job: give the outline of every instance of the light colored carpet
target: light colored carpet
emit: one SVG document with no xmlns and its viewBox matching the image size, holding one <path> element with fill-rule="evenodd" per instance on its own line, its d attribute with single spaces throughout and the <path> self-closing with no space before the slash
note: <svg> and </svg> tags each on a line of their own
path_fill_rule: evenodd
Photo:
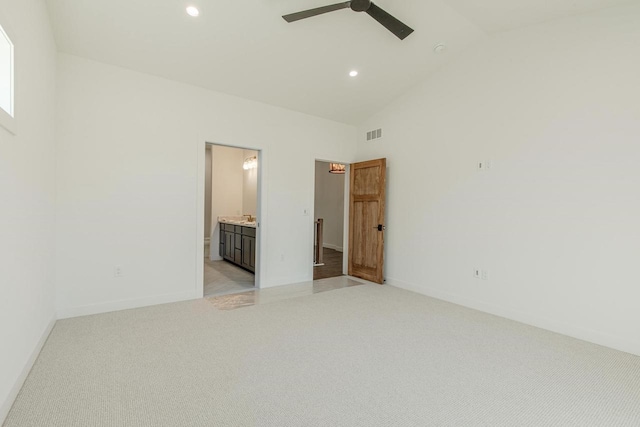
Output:
<svg viewBox="0 0 640 427">
<path fill-rule="evenodd" d="M 11 410 L 5 426 L 499 426 L 640 426 L 640 358 L 387 286 L 365 285 L 228 311 L 219 311 L 206 299 L 59 321 Z"/>
<path fill-rule="evenodd" d="M 250 272 L 227 261 L 211 261 L 205 257 L 204 268 L 204 296 L 220 295 L 250 290 L 255 288 L 255 276 Z"/>
</svg>

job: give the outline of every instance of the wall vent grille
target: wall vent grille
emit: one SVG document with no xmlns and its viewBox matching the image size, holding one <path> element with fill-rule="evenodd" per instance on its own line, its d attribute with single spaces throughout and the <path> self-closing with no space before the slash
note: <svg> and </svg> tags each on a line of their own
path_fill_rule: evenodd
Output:
<svg viewBox="0 0 640 427">
<path fill-rule="evenodd" d="M 375 130 L 369 131 L 366 134 L 366 140 L 369 141 L 382 138 L 382 129 L 380 128 Z"/>
</svg>

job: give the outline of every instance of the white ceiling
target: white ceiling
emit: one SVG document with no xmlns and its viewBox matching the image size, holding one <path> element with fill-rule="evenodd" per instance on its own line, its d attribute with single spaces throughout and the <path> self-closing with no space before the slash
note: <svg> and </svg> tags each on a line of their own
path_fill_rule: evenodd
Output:
<svg viewBox="0 0 640 427">
<path fill-rule="evenodd" d="M 623 0 L 377 0 L 376 4 L 413 28 L 415 32 L 402 42 L 367 15 L 346 9 L 289 24 L 280 15 L 334 3 L 341 0 L 108 0 L 47 0 L 57 42 L 60 51 L 262 102 L 346 123 L 357 124 L 402 94 L 456 54 L 491 33 L 628 2 Z M 200 17 L 192 18 L 185 13 L 186 5 L 197 5 L 201 11 Z M 439 43 L 447 43 L 445 54 L 435 55 L 432 48 Z M 355 79 L 348 76 L 350 69 L 357 69 L 361 74 Z"/>
</svg>

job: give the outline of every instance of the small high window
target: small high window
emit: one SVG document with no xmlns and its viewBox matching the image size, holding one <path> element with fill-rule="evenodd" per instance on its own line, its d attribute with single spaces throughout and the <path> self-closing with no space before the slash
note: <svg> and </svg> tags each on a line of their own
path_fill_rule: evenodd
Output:
<svg viewBox="0 0 640 427">
<path fill-rule="evenodd" d="M 0 25 L 0 107 L 13 118 L 13 45 L 10 39 L 2 27 Z"/>
<path fill-rule="evenodd" d="M 14 46 L 4 29 L 0 25 L 0 124 L 11 131 L 13 130 L 14 104 Z"/>
</svg>

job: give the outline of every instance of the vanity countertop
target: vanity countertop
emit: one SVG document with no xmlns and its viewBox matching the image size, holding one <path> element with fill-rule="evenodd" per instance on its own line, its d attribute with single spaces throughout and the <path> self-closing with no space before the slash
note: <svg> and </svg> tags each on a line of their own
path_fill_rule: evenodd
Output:
<svg viewBox="0 0 640 427">
<path fill-rule="evenodd" d="M 243 226 L 246 227 L 256 228 L 256 221 L 249 222 L 246 217 L 234 216 L 218 216 L 218 223 L 223 223 Z"/>
</svg>

